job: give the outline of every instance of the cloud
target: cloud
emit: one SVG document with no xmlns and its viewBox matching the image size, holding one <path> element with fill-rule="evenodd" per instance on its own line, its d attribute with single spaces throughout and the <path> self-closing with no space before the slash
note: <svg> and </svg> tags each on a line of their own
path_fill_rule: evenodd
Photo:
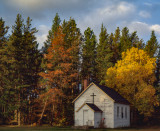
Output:
<svg viewBox="0 0 160 131">
<path fill-rule="evenodd" d="M 38 28 L 38 33 L 36 34 L 37 40 L 37 41 L 39 44 L 39 49 L 42 47 L 44 42 L 46 41 L 49 29 L 50 29 L 48 26 L 44 25 L 40 25 Z"/>
<path fill-rule="evenodd" d="M 145 11 L 140 11 L 139 14 L 141 17 L 146 18 L 150 18 L 151 16 L 149 12 Z"/>
<path fill-rule="evenodd" d="M 156 32 L 160 35 L 160 25 L 156 24 L 151 26 L 150 25 L 150 29 L 155 31 Z"/>
<path fill-rule="evenodd" d="M 100 31 L 100 27 L 102 23 L 103 21 L 103 23 L 109 31 L 110 32 L 116 29 L 116 28 L 122 21 L 127 20 L 129 21 L 134 18 L 133 17 L 135 14 L 136 9 L 135 5 L 131 4 L 132 3 L 124 2 L 125 1 L 119 2 L 115 1 L 109 4 L 107 3 L 103 6 L 103 8 L 98 8 L 87 14 L 82 19 L 78 24 L 82 30 L 83 32 L 87 27 L 91 27 L 93 29 L 97 36 L 98 36 Z"/>
<path fill-rule="evenodd" d="M 136 21 L 134 21 L 130 23 L 129 22 L 128 27 L 131 33 L 132 32 L 137 31 L 137 33 L 141 36 L 149 35 L 150 33 L 150 25 L 146 24 L 147 23 Z"/>
<path fill-rule="evenodd" d="M 2 0 L 6 2 L 5 3 L 11 7 L 18 9 L 22 9 L 26 11 L 40 11 L 44 9 L 48 9 L 47 8 L 49 9 L 60 8 L 64 7 L 62 8 L 70 8 L 68 7 L 77 8 L 79 6 L 87 4 L 88 3 L 84 0 Z M 90 1 L 92 0 L 88 0 Z"/>
<path fill-rule="evenodd" d="M 149 39 L 150 35 L 152 30 L 154 30 L 157 37 L 157 38 L 160 37 L 160 25 L 156 24 L 151 25 L 144 22 L 134 21 L 130 23 L 128 23 L 128 24 L 127 28 L 128 27 L 131 33 L 132 32 L 137 31 L 137 33 L 139 37 L 144 39 L 145 41 Z"/>
</svg>

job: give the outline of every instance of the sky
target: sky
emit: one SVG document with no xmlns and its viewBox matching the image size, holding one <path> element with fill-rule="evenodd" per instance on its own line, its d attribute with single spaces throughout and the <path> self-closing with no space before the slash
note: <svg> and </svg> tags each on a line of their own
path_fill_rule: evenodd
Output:
<svg viewBox="0 0 160 131">
<path fill-rule="evenodd" d="M 62 22 L 71 18 L 75 19 L 78 28 L 80 28 L 82 35 L 89 26 L 93 30 L 97 37 L 98 38 L 100 31 L 101 26 L 102 22 L 107 29 L 108 33 L 114 32 L 118 26 L 122 30 L 126 25 L 129 29 L 130 33 L 137 31 L 138 36 L 146 42 L 146 41 L 150 39 L 150 35 L 152 30 L 154 30 L 156 34 L 158 42 L 160 42 L 160 0 L 0 0 L 0 17 L 2 17 L 6 23 L 10 28 L 9 32 L 11 32 L 12 28 L 15 23 L 16 15 L 20 13 L 25 21 L 28 16 L 32 18 L 32 27 L 35 27 L 39 30 L 36 34 L 37 40 L 39 44 L 39 48 L 43 47 L 43 42 L 46 40 L 48 32 L 51 28 L 54 17 L 58 13 L 60 17 Z"/>
</svg>

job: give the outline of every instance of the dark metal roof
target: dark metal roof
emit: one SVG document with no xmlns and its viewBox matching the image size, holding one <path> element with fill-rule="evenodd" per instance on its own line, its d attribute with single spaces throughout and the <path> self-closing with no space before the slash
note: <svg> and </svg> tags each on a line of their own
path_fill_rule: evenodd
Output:
<svg viewBox="0 0 160 131">
<path fill-rule="evenodd" d="M 102 110 L 98 108 L 95 104 L 87 103 L 86 104 L 96 112 L 102 112 Z"/>
<path fill-rule="evenodd" d="M 96 85 L 104 92 L 108 95 L 117 103 L 125 104 L 129 105 L 130 103 L 123 97 L 113 89 L 106 86 L 104 86 L 94 83 Z"/>
</svg>

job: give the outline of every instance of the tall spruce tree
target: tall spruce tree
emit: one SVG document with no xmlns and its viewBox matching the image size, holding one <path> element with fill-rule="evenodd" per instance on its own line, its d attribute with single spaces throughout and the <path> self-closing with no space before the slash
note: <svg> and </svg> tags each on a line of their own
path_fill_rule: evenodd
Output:
<svg viewBox="0 0 160 131">
<path fill-rule="evenodd" d="M 42 57 L 38 49 L 38 44 L 36 40 L 35 33 L 37 32 L 36 28 L 32 28 L 31 23 L 32 20 L 28 17 L 25 25 L 24 26 L 23 43 L 24 47 L 23 45 L 23 62 L 24 68 L 22 69 L 26 72 L 23 73 L 23 80 L 27 86 L 27 87 L 24 93 L 23 98 L 23 99 L 27 101 L 27 109 L 26 106 L 25 104 L 24 107 L 27 110 L 22 110 L 25 111 L 25 116 L 27 113 L 27 117 L 26 121 L 23 122 L 28 123 L 30 123 L 30 121 L 32 114 L 32 109 L 33 103 L 35 99 L 36 97 L 37 99 L 36 91 L 38 87 L 39 78 L 39 73 L 41 70 L 41 66 L 40 68 Z"/>
<path fill-rule="evenodd" d="M 120 49 L 121 53 L 132 47 L 132 44 L 130 40 L 129 29 L 126 27 L 125 26 L 122 30 L 122 34 L 120 40 Z"/>
<path fill-rule="evenodd" d="M 38 74 L 40 63 L 40 57 L 39 52 L 37 48 L 38 46 L 36 41 L 35 34 L 38 31 L 34 28 L 31 28 L 31 20 L 28 16 L 27 22 L 26 20 L 26 25 L 24 25 L 22 17 L 20 14 L 18 14 L 16 19 L 15 24 L 12 29 L 12 34 L 9 40 L 10 46 L 10 53 L 11 53 L 14 60 L 14 63 L 13 61 L 12 66 L 13 72 L 10 73 L 14 76 L 13 78 L 14 84 L 13 88 L 15 88 L 17 92 L 16 99 L 17 99 L 16 103 L 18 115 L 18 125 L 20 125 L 22 121 L 22 123 L 26 122 L 24 118 L 27 115 L 28 111 L 27 104 L 29 99 L 27 98 L 34 95 L 30 93 L 33 92 L 33 89 L 36 88 L 38 80 Z"/>
<path fill-rule="evenodd" d="M 114 65 L 117 61 L 118 60 L 122 57 L 119 56 L 121 56 L 120 51 L 120 37 L 121 39 L 120 30 L 118 26 L 117 29 L 116 29 L 113 37 L 113 41 L 112 46 L 113 56 L 112 61 Z"/>
<path fill-rule="evenodd" d="M 92 29 L 88 27 L 85 31 L 84 34 L 84 42 L 82 48 L 83 46 L 82 53 L 82 77 L 83 79 L 87 79 L 89 81 L 87 82 L 96 81 L 96 64 L 95 60 L 96 56 L 96 47 L 97 43 L 96 41 L 96 37 L 93 31 L 94 30 L 90 30 Z"/>
<path fill-rule="evenodd" d="M 106 73 L 105 73 L 108 67 L 108 58 L 107 60 L 108 56 L 107 58 L 108 52 L 110 47 L 108 43 L 108 34 L 106 29 L 103 25 L 102 23 L 101 27 L 101 31 L 99 37 L 99 42 L 97 46 L 97 55 L 95 61 L 96 59 L 96 67 L 97 71 L 96 76 L 98 82 L 103 83 L 101 82 L 105 81 L 105 77 L 104 79 Z"/>
<path fill-rule="evenodd" d="M 155 32 L 153 31 L 152 30 L 150 39 L 151 40 L 147 41 L 146 47 L 145 45 L 145 50 L 150 57 L 154 57 L 154 56 L 156 52 L 158 47 L 158 43 L 157 39 L 155 35 Z"/>
<path fill-rule="evenodd" d="M 64 21 L 62 27 L 63 25 L 63 32 L 65 36 L 64 38 L 65 44 L 66 42 L 65 48 L 66 50 L 71 49 L 70 56 L 73 58 L 68 61 L 70 63 L 72 63 L 71 67 L 72 69 L 68 75 L 71 74 L 75 77 L 72 77 L 70 83 L 70 85 L 69 83 L 70 88 L 66 88 L 64 91 L 64 93 L 67 97 L 68 95 L 67 99 L 63 99 L 63 103 L 64 107 L 62 108 L 66 108 L 69 110 L 64 109 L 64 114 L 67 121 L 70 121 L 70 125 L 71 124 L 73 123 L 71 115 L 73 111 L 72 105 L 71 102 L 79 92 L 79 88 L 78 87 L 80 80 L 79 72 L 80 70 L 80 47 L 82 42 L 81 41 L 81 35 L 80 30 L 81 29 L 77 28 L 77 25 L 74 19 L 70 18 L 70 20 L 68 21 Z"/>
<path fill-rule="evenodd" d="M 132 47 L 135 47 L 139 49 L 144 49 L 144 43 L 142 39 L 139 39 L 138 34 L 137 36 L 137 31 L 134 31 L 130 36 L 130 40 L 132 44 Z"/>
<path fill-rule="evenodd" d="M 1 18 L 0 19 L 0 120 L 4 121 L 3 122 L 4 125 L 6 121 L 7 120 L 12 119 L 13 115 L 13 111 L 14 111 L 16 106 L 15 105 L 14 103 L 15 99 L 15 89 L 13 89 L 13 85 L 14 81 L 12 81 L 12 77 L 11 72 L 12 71 L 11 66 L 13 62 L 12 55 L 9 51 L 9 45 L 7 37 L 8 28 L 5 24 L 4 20 Z"/>
<path fill-rule="evenodd" d="M 79 75 L 80 65 L 80 48 L 82 43 L 81 39 L 82 37 L 80 31 L 79 27 L 78 29 L 77 26 L 77 25 L 74 19 L 70 18 L 71 19 L 61 26 L 63 26 L 63 32 L 65 36 L 66 48 L 67 49 L 72 47 L 72 51 L 71 53 L 72 59 L 71 63 L 73 63 L 73 67 L 71 68 L 74 70 L 70 71 L 74 74 L 77 74 L 77 78 L 76 76 L 72 81 L 73 88 L 74 94 L 77 93 L 77 88 L 78 90 L 77 86 L 79 81 L 79 77 L 78 73 Z"/>
<path fill-rule="evenodd" d="M 22 43 L 23 39 L 23 20 L 21 15 L 19 14 L 18 14 L 16 19 L 15 24 L 16 25 L 12 26 L 12 34 L 9 39 L 10 47 L 10 53 L 11 53 L 14 60 L 14 63 L 12 63 L 12 67 L 13 71 L 11 73 L 13 77 L 12 76 L 14 83 L 12 84 L 14 84 L 13 88 L 15 89 L 17 94 L 16 95 L 15 97 L 16 99 L 15 103 L 17 107 L 18 121 L 18 125 L 22 124 L 21 123 L 21 117 L 22 113 L 21 112 L 22 110 L 21 106 L 23 102 L 23 95 L 24 88 L 22 88 L 26 85 L 24 85 L 23 76 L 22 74 L 24 65 L 23 64 L 22 58 L 23 52 L 22 47 L 23 47 Z"/>
<path fill-rule="evenodd" d="M 55 33 L 56 33 L 58 28 L 60 25 L 61 20 L 57 12 L 53 20 L 53 23 L 51 29 L 52 30 L 49 30 L 48 34 L 47 39 L 44 43 L 43 52 L 46 53 L 47 53 L 47 50 L 48 48 L 51 44 L 52 40 L 54 37 Z"/>
</svg>

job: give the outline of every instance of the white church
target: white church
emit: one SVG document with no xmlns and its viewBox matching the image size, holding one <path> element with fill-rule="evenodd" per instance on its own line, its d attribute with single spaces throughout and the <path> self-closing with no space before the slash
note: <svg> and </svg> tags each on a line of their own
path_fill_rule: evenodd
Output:
<svg viewBox="0 0 160 131">
<path fill-rule="evenodd" d="M 130 103 L 114 90 L 105 86 L 103 86 L 93 83 L 91 83 L 80 95 L 75 98 L 73 102 L 74 104 L 74 126 L 91 126 L 95 128 L 103 127 L 108 128 L 128 127 L 130 126 Z"/>
</svg>

